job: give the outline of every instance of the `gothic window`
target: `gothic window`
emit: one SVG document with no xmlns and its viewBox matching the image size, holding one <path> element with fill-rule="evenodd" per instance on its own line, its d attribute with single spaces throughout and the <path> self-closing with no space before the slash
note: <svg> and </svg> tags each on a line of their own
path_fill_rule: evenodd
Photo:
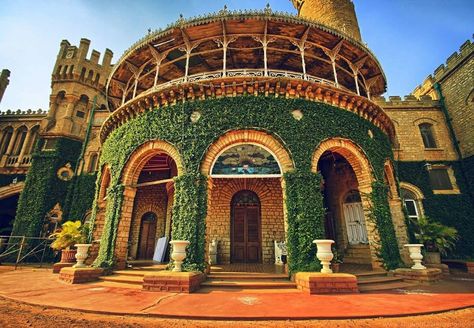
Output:
<svg viewBox="0 0 474 328">
<path fill-rule="evenodd" d="M 211 171 L 213 176 L 242 176 L 246 175 L 281 176 L 281 171 L 279 165 L 274 156 L 270 152 L 259 146 L 252 144 L 240 144 L 232 147 L 226 150 L 217 158 Z"/>
<path fill-rule="evenodd" d="M 419 125 L 420 132 L 422 137 L 425 148 L 437 148 L 436 142 L 434 136 L 433 129 L 433 125 L 428 123 L 424 123 Z"/>
</svg>

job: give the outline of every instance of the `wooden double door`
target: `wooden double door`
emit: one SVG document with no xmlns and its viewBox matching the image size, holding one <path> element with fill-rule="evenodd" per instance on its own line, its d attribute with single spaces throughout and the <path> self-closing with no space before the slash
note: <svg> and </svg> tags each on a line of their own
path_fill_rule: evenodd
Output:
<svg viewBox="0 0 474 328">
<path fill-rule="evenodd" d="M 232 204 L 231 235 L 231 263 L 261 263 L 261 232 L 260 203 L 257 195 L 250 191 L 245 190 L 238 193 L 233 197 Z"/>
</svg>

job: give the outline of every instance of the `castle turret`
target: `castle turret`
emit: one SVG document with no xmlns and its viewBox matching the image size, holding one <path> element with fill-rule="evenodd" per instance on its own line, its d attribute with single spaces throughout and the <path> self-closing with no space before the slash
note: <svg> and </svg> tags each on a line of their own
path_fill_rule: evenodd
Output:
<svg viewBox="0 0 474 328">
<path fill-rule="evenodd" d="M 310 19 L 337 30 L 342 33 L 358 41 L 361 41 L 361 35 L 353 2 L 350 0 L 292 0 L 293 4 L 298 11 L 298 15 L 304 18 Z"/>
<path fill-rule="evenodd" d="M 59 51 L 52 75 L 52 92 L 50 98 L 50 109 L 47 117 L 42 121 L 42 135 L 51 137 L 59 135 L 81 140 L 84 136 L 94 97 L 97 96 L 97 106 L 106 106 L 104 90 L 107 76 L 109 75 L 112 66 L 111 62 L 113 54 L 109 49 L 106 49 L 101 65 L 99 64 L 100 52 L 92 50 L 89 59 L 88 57 L 90 41 L 84 38 L 80 40 L 79 47 L 72 45 L 65 39 L 61 42 Z"/>
<path fill-rule="evenodd" d="M 9 83 L 10 71 L 6 69 L 5 69 L 1 71 L 0 78 L 0 103 L 2 99 L 5 91 Z"/>
</svg>

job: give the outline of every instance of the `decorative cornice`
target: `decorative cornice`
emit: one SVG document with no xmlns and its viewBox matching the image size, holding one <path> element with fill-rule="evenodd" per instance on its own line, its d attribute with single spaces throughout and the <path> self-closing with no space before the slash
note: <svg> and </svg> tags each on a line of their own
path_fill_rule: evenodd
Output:
<svg viewBox="0 0 474 328">
<path fill-rule="evenodd" d="M 154 89 L 140 95 L 124 104 L 109 116 L 102 126 L 100 133 L 100 139 L 102 143 L 106 140 L 110 133 L 125 123 L 147 111 L 188 101 L 227 97 L 233 97 L 247 95 L 290 98 L 299 98 L 317 102 L 324 102 L 351 112 L 372 123 L 386 133 L 390 139 L 394 140 L 395 131 L 393 123 L 383 109 L 365 97 L 359 96 L 352 92 L 343 90 L 323 81 L 312 81 L 302 80 L 297 77 L 289 77 L 239 76 L 231 77 L 227 76 L 206 82 L 180 82 L 175 84 L 169 83 L 166 88 Z"/>
</svg>

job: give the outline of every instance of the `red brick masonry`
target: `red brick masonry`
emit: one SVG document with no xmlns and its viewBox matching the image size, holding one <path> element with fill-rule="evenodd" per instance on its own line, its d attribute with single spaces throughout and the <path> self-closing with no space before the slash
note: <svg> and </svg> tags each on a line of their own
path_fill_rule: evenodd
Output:
<svg viewBox="0 0 474 328">
<path fill-rule="evenodd" d="M 422 283 L 431 283 L 439 281 L 442 277 L 442 270 L 435 268 L 430 268 L 423 270 L 416 270 L 404 268 L 400 268 L 393 271 L 395 276 L 403 277 L 404 280 L 410 281 L 414 281 Z"/>
<path fill-rule="evenodd" d="M 340 273 L 328 274 L 312 272 L 300 272 L 295 275 L 295 279 L 298 289 L 310 294 L 347 293 L 359 293 L 356 276 L 349 274 Z"/>
<path fill-rule="evenodd" d="M 103 269 L 87 267 L 88 268 L 77 268 L 67 267 L 61 269 L 59 275 L 59 279 L 68 283 L 73 284 L 83 283 L 98 280 L 98 277 L 103 274 Z"/>
<path fill-rule="evenodd" d="M 199 289 L 201 284 L 205 279 L 205 274 L 198 272 L 182 272 L 162 271 L 145 274 L 143 281 L 143 290 L 152 291 L 172 292 L 191 293 Z"/>
</svg>

